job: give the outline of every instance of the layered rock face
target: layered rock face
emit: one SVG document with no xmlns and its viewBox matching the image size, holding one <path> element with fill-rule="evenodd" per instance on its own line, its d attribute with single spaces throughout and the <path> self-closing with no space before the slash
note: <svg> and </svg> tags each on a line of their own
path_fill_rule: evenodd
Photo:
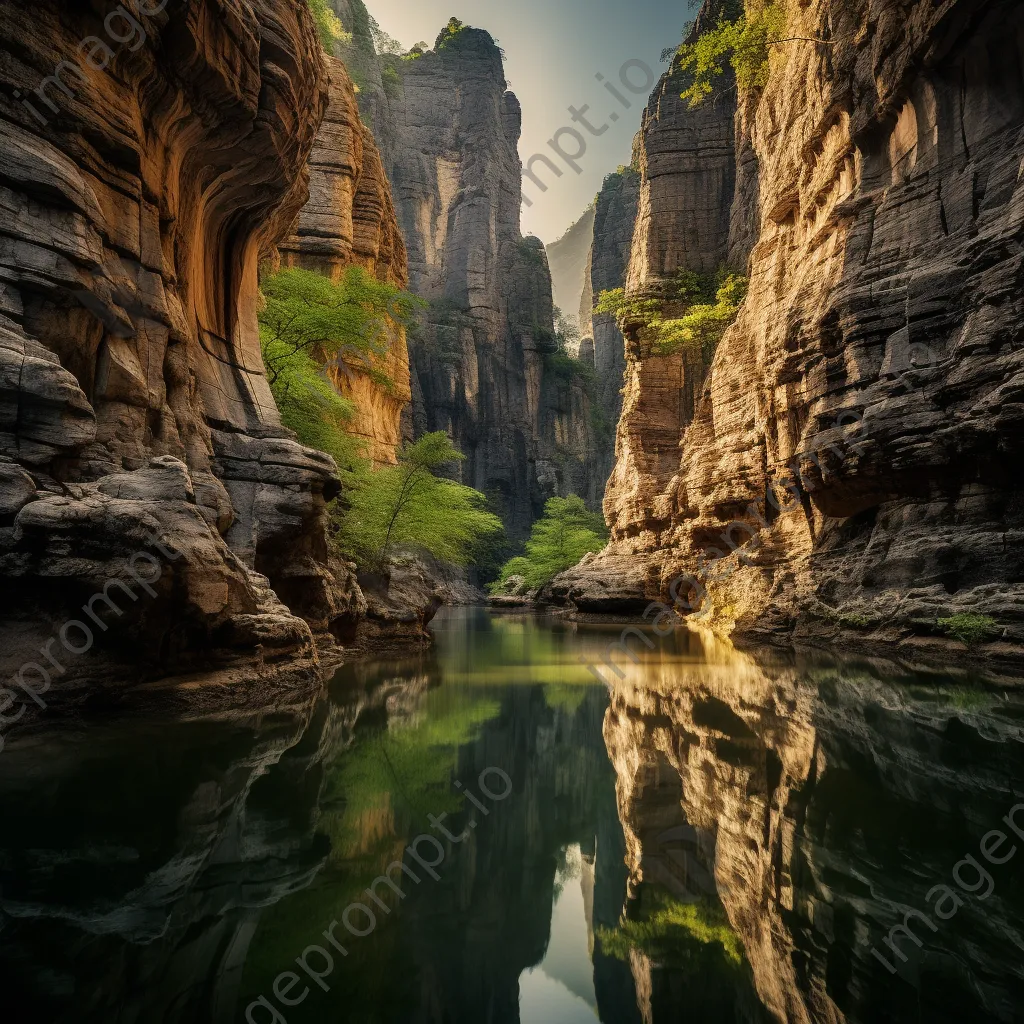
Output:
<svg viewBox="0 0 1024 1024">
<path fill-rule="evenodd" d="M 625 340 L 613 316 L 595 312 L 594 307 L 602 292 L 624 287 L 637 215 L 640 178 L 630 167 L 606 177 L 596 204 L 592 244 L 587 263 L 585 287 L 581 300 L 579 318 L 583 352 L 592 345 L 596 376 L 594 401 L 596 406 L 594 476 L 602 481 L 602 491 L 614 468 L 616 427 L 622 412 L 625 366 Z"/>
<path fill-rule="evenodd" d="M 325 567 L 324 502 L 339 492 L 332 460 L 300 446 L 281 424 L 262 368 L 256 321 L 258 260 L 283 236 L 306 199 L 305 165 L 326 104 L 326 78 L 313 22 L 304 4 L 207 1 L 183 6 L 145 5 L 137 23 L 58 3 L 7 3 L 0 13 L 5 88 L 0 104 L 4 241 L 0 248 L 0 562 L 7 613 L 54 615 L 54 626 L 106 587 L 117 586 L 118 619 L 107 601 L 84 625 L 100 644 L 135 646 L 127 659 L 142 672 L 166 673 L 191 651 L 221 645 L 294 651 L 310 642 L 309 628 L 278 602 L 266 580 L 294 611 L 325 627 L 351 613 L 351 601 Z M 25 626 L 28 648 L 36 643 L 35 626 Z M 153 583 L 143 594 L 138 574 Z"/>
<path fill-rule="evenodd" d="M 388 135 L 396 140 L 390 172 L 397 210 L 408 246 L 411 290 L 431 303 L 421 328 L 410 341 L 413 370 L 413 413 L 416 432 L 447 430 L 467 457 L 461 468 L 462 480 L 492 497 L 514 539 L 525 535 L 548 497 L 588 486 L 584 460 L 589 447 L 588 398 L 580 381 L 553 368 L 551 280 L 543 244 L 520 233 L 521 166 L 517 150 L 521 124 L 519 101 L 507 90 L 500 51 L 486 32 L 465 27 L 455 35 L 443 31 L 433 51 L 390 63 L 400 81 L 390 90 Z"/>
<path fill-rule="evenodd" d="M 755 660 L 709 637 L 703 644 L 685 661 L 646 655 L 642 668 L 625 663 L 613 686 L 603 734 L 617 773 L 617 800 L 626 838 L 631 890 L 654 884 L 683 901 L 720 900 L 750 962 L 759 998 L 775 1020 L 789 1024 L 888 1024 L 915 1018 L 940 1022 L 978 1018 L 1011 1022 L 1024 992 L 1013 952 L 1021 940 L 1020 896 L 1008 865 L 989 868 L 993 889 L 982 903 L 958 886 L 953 870 L 967 854 L 979 860 L 979 842 L 1018 803 L 1010 784 L 1023 752 L 1012 720 L 1020 701 L 978 691 L 954 701 L 942 686 L 911 688 L 895 663 L 865 662 L 859 671 L 821 657 L 784 658 L 762 651 Z M 937 916 L 936 885 L 957 891 L 964 904 L 952 917 Z M 896 955 L 883 941 L 908 913 L 914 939 L 895 933 Z M 964 864 L 958 875 L 969 888 L 975 879 Z"/>
<path fill-rule="evenodd" d="M 405 289 L 409 283 L 406 251 L 392 201 L 390 188 L 372 132 L 361 120 L 352 81 L 342 60 L 327 58 L 330 81 L 329 105 L 310 160 L 310 197 L 294 226 L 293 234 L 279 246 L 282 266 L 311 269 L 339 281 L 348 267 L 360 267 L 383 282 Z M 412 398 L 405 327 L 390 320 L 384 324 L 386 352 L 372 359 L 372 370 L 354 364 L 342 371 L 331 368 L 331 377 L 339 393 L 353 401 L 355 412 L 349 431 L 364 442 L 368 453 L 376 465 L 394 463 L 396 450 L 403 438 L 403 415 Z M 388 378 L 390 385 L 381 384 L 379 373 Z"/>
<path fill-rule="evenodd" d="M 787 5 L 789 35 L 811 39 L 773 48 L 767 87 L 741 97 L 735 124 L 720 100 L 691 111 L 677 97 L 678 81 L 667 77 L 651 101 L 640 138 L 641 198 L 629 273 L 629 292 L 641 297 L 679 267 L 702 270 L 738 263 L 751 244 L 749 297 L 706 374 L 677 357 L 655 358 L 631 345 L 616 470 L 605 507 L 615 538 L 607 556 L 562 583 L 573 601 L 660 594 L 682 572 L 699 582 L 718 628 L 766 626 L 785 634 L 799 621 L 826 637 L 841 629 L 926 647 L 938 642 L 912 635 L 934 628 L 936 617 L 962 612 L 988 614 L 1007 626 L 1006 639 L 1021 640 L 1021 568 L 1014 541 L 1020 526 L 1018 399 L 1022 365 L 1016 340 L 1024 314 L 1018 293 L 1024 86 L 1019 75 L 1021 10 L 1009 3 L 892 4 L 819 2 Z M 636 562 L 648 573 L 637 588 Z M 699 563 L 720 560 L 712 575 Z"/>
</svg>

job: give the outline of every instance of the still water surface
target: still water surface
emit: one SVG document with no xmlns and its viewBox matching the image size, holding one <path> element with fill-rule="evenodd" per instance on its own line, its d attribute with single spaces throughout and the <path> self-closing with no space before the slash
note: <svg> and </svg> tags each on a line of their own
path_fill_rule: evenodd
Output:
<svg viewBox="0 0 1024 1024">
<path fill-rule="evenodd" d="M 1024 853 L 996 865 L 980 852 L 985 834 L 1002 829 L 1001 860 L 1019 837 L 1002 820 L 1024 794 L 1024 698 L 959 679 L 906 672 L 888 663 L 773 652 L 750 655 L 682 632 L 640 652 L 602 685 L 585 663 L 601 663 L 622 627 L 577 627 L 538 617 L 459 609 L 438 617 L 436 649 L 408 660 L 346 665 L 309 714 L 169 724 L 131 721 L 53 728 L 12 742 L 0 759 L 0 1021 L 193 1024 L 344 1022 L 356 1024 L 660 1024 L 674 1022 L 1024 1020 Z M 909 911 L 913 935 L 882 942 Z"/>
</svg>

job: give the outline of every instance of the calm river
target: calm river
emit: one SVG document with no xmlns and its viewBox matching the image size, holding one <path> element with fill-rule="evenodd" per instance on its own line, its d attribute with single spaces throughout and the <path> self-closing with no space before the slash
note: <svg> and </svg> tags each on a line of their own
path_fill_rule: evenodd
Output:
<svg viewBox="0 0 1024 1024">
<path fill-rule="evenodd" d="M 309 713 L 174 723 L 118 720 L 71 726 L 57 721 L 11 742 L 0 758 L 0 1021 L 189 1024 L 665 1024 L 679 1022 L 944 1022 L 1024 1020 L 1024 853 L 1024 747 L 1024 692 L 983 689 L 970 679 L 912 672 L 881 661 L 776 652 L 748 654 L 680 632 L 648 649 L 633 636 L 638 662 L 616 655 L 622 677 L 603 664 L 622 627 L 572 626 L 539 616 L 446 609 L 435 622 L 436 649 L 411 659 L 346 665 Z"/>
</svg>

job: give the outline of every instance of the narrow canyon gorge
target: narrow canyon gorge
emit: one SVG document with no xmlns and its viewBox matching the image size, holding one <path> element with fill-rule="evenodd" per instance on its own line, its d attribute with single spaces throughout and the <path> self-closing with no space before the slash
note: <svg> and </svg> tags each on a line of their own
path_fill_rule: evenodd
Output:
<svg viewBox="0 0 1024 1024">
<path fill-rule="evenodd" d="M 290 1024 L 340 1019 L 382 1024 L 665 1024 L 684 1019 L 760 1024 L 1018 1021 L 1024 1014 L 1024 898 L 989 838 L 1024 839 L 1024 689 L 1024 6 L 1017 0 L 708 0 L 668 12 L 659 0 L 619 13 L 567 0 L 580 32 L 533 0 L 519 12 L 481 0 L 473 24 L 398 0 L 10 0 L 0 6 L 0 807 L 0 977 L 17 1019 L 70 1024 Z M 617 158 L 593 128 L 584 174 L 569 161 L 531 203 L 529 147 L 549 133 L 541 116 L 599 56 L 580 50 L 589 33 L 621 48 L 629 41 L 662 65 L 611 121 L 632 119 Z M 555 38 L 565 65 L 538 71 Z"/>
</svg>

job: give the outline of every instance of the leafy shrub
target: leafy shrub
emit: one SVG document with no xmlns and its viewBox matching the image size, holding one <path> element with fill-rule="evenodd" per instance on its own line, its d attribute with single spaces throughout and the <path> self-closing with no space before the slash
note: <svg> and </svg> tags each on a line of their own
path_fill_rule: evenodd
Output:
<svg viewBox="0 0 1024 1024">
<path fill-rule="evenodd" d="M 335 362 L 341 367 L 357 365 L 383 388 L 394 387 L 389 377 L 374 368 L 371 357 L 387 350 L 390 326 L 409 320 L 415 301 L 400 290 L 380 283 L 359 268 L 351 268 L 337 284 L 320 274 L 302 270 L 286 270 L 267 279 L 263 285 L 264 304 L 259 316 L 261 351 L 269 382 L 284 424 L 295 432 L 304 445 L 329 453 L 343 471 L 357 471 L 364 464 L 360 445 L 346 432 L 354 411 L 352 403 L 338 394 L 326 373 L 325 363 Z"/>
<path fill-rule="evenodd" d="M 694 972 L 716 968 L 731 971 L 738 969 L 743 961 L 742 945 L 721 908 L 707 903 L 683 903 L 662 892 L 653 892 L 644 902 L 639 920 L 622 919 L 617 929 L 597 928 L 597 937 L 603 953 L 629 963 L 632 950 L 640 951 L 658 964 Z"/>
<path fill-rule="evenodd" d="M 439 560 L 454 565 L 467 565 L 482 542 L 492 541 L 504 531 L 501 521 L 487 509 L 486 496 L 473 489 L 435 474 L 465 458 L 445 432 L 429 433 L 400 451 L 397 466 L 387 467 L 353 480 L 346 498 L 348 507 L 338 514 L 336 540 L 340 549 L 364 567 L 380 572 L 399 547 L 423 550 Z"/>
<path fill-rule="evenodd" d="M 374 368 L 373 357 L 387 353 L 394 326 L 411 324 L 414 310 L 422 303 L 397 287 L 380 282 L 361 268 L 350 266 L 338 283 L 316 272 L 289 268 L 267 279 L 263 284 L 264 305 L 259 315 L 262 352 L 272 389 L 286 362 L 301 352 L 322 364 L 333 363 L 344 373 L 346 367 L 361 369 L 383 387 L 394 387 L 393 382 Z"/>
<path fill-rule="evenodd" d="M 498 579 L 491 587 L 492 593 L 507 593 L 508 581 L 513 577 L 521 577 L 529 589 L 536 589 L 544 585 L 561 572 L 577 564 L 587 553 L 601 551 L 607 542 L 608 531 L 600 514 L 590 512 L 581 498 L 574 494 L 564 498 L 553 498 L 546 502 L 544 516 L 534 524 L 530 538 L 526 542 L 524 555 L 513 558 L 503 566 Z"/>
<path fill-rule="evenodd" d="M 703 33 L 692 43 L 685 43 L 678 49 L 678 67 L 690 76 L 690 84 L 680 95 L 696 108 L 712 94 L 714 81 L 723 74 L 726 60 L 733 67 L 740 89 L 760 88 L 766 85 L 771 47 L 782 39 L 786 26 L 785 0 L 770 0 L 762 3 L 758 9 L 748 11 L 731 21 L 723 17 L 715 28 Z"/>
<path fill-rule="evenodd" d="M 395 95 L 401 84 L 401 79 L 399 74 L 394 66 L 388 64 L 383 67 L 381 73 L 383 86 L 386 92 L 390 95 Z"/>
<path fill-rule="evenodd" d="M 332 53 L 336 42 L 351 42 L 352 36 L 345 31 L 341 21 L 329 4 L 329 0 L 307 0 L 309 8 L 313 16 L 323 47 L 328 53 Z"/>
<path fill-rule="evenodd" d="M 665 299 L 684 302 L 688 307 L 682 317 L 666 318 L 663 314 L 664 300 L 627 298 L 623 289 L 602 292 L 595 307 L 596 313 L 614 316 L 624 330 L 632 326 L 639 330 L 641 339 L 650 343 L 652 352 L 663 355 L 683 350 L 700 356 L 705 364 L 710 364 L 718 345 L 728 328 L 733 323 L 746 296 L 747 279 L 722 269 L 714 277 L 687 271 L 679 272 Z"/>
<path fill-rule="evenodd" d="M 995 619 L 988 616 L 973 614 L 960 614 L 938 620 L 938 626 L 946 635 L 958 640 L 968 647 L 974 647 L 981 643 L 995 638 L 1001 635 L 1002 629 Z"/>
<path fill-rule="evenodd" d="M 445 48 L 453 42 L 468 26 L 453 16 L 449 21 L 445 29 L 443 29 L 435 44 L 435 49 L 440 50 Z"/>
</svg>

